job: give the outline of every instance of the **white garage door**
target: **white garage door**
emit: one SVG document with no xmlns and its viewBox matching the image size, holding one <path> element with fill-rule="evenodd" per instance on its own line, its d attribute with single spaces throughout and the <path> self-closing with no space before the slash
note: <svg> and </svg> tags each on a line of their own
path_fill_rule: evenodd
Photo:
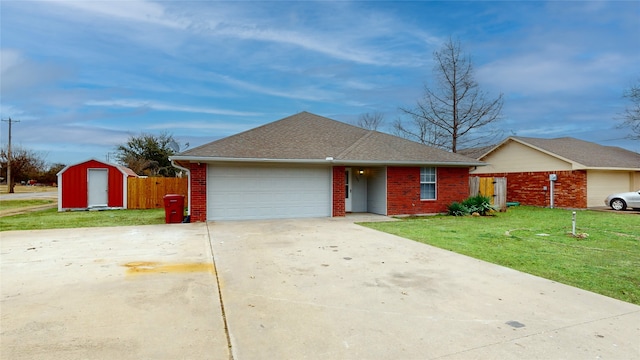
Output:
<svg viewBox="0 0 640 360">
<path fill-rule="evenodd" d="M 631 187 L 631 175 L 629 172 L 621 171 L 601 171 L 589 170 L 587 173 L 587 207 L 601 206 L 605 206 L 604 201 L 607 196 L 613 193 L 633 191 Z"/>
<path fill-rule="evenodd" d="M 324 167 L 244 166 L 228 166 L 224 167 L 209 165 L 208 169 L 207 190 L 207 219 L 212 220 L 269 219 L 281 218 L 322 217 L 331 216 L 331 175 L 330 168 Z"/>
</svg>

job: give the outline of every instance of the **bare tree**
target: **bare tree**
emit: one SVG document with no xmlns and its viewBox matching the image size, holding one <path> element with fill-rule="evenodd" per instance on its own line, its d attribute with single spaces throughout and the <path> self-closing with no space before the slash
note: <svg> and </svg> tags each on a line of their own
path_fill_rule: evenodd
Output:
<svg viewBox="0 0 640 360">
<path fill-rule="evenodd" d="M 395 135 L 411 140 L 439 148 L 448 149 L 449 138 L 445 132 L 433 124 L 418 117 L 411 115 L 411 120 L 408 125 L 400 118 L 396 119 L 393 125 Z M 405 108 L 400 111 L 406 112 Z"/>
<path fill-rule="evenodd" d="M 383 123 L 384 114 L 380 112 L 376 111 L 371 113 L 365 113 L 361 114 L 356 123 L 357 126 L 370 130 L 377 130 L 379 126 Z"/>
<path fill-rule="evenodd" d="M 394 124 L 395 131 L 399 135 L 422 143 L 456 152 L 459 148 L 482 145 L 494 141 L 497 134 L 488 126 L 500 119 L 503 103 L 502 93 L 496 98 L 488 99 L 475 80 L 471 58 L 462 52 L 460 42 L 450 39 L 440 50 L 433 52 L 435 64 L 433 71 L 435 87 L 425 86 L 425 93 L 422 99 L 418 100 L 416 108 L 400 108 L 402 112 L 410 117 L 408 123 L 399 118 Z"/>
<path fill-rule="evenodd" d="M 636 140 L 640 140 L 640 79 L 638 82 L 625 91 L 623 97 L 628 99 L 631 101 L 631 105 L 627 107 L 622 115 L 623 122 L 618 126 L 621 128 L 630 128 L 630 134 L 626 137 Z"/>
</svg>

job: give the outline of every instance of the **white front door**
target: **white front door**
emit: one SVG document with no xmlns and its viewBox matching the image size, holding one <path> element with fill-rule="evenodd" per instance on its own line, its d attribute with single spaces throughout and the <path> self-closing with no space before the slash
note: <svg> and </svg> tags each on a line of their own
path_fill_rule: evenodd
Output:
<svg viewBox="0 0 640 360">
<path fill-rule="evenodd" d="M 352 183 L 351 185 L 352 175 L 351 177 L 352 169 L 350 168 L 346 168 L 345 171 L 345 212 L 351 212 L 352 210 Z"/>
<path fill-rule="evenodd" d="M 108 206 L 108 169 L 88 169 L 88 207 L 104 206 Z"/>
</svg>

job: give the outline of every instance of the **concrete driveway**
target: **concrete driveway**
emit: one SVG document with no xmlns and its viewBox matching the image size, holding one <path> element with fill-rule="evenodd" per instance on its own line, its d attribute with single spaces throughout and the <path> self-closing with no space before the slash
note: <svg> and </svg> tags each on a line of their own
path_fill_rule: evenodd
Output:
<svg viewBox="0 0 640 360">
<path fill-rule="evenodd" d="M 207 223 L 113 228 L 1 233 L 2 308 L 1 359 L 141 359 L 232 359 L 497 359 L 502 358 L 557 359 L 640 359 L 640 307 L 355 225 L 350 219 L 321 219 Z"/>
<path fill-rule="evenodd" d="M 0 332 L 0 359 L 228 359 L 227 345 L 206 224 L 176 224 L 151 226 L 0 232 L 1 287 L 0 292 L 1 327 Z"/>
</svg>

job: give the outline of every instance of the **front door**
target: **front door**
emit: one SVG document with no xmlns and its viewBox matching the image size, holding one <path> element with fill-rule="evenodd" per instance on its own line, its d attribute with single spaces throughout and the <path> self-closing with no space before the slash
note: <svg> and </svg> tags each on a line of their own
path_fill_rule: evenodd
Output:
<svg viewBox="0 0 640 360">
<path fill-rule="evenodd" d="M 105 208 L 108 204 L 108 169 L 88 169 L 88 207 L 105 206 Z"/>
<path fill-rule="evenodd" d="M 345 212 L 351 212 L 352 210 L 352 194 L 351 173 L 352 169 L 350 168 L 346 168 L 345 171 Z"/>
</svg>

